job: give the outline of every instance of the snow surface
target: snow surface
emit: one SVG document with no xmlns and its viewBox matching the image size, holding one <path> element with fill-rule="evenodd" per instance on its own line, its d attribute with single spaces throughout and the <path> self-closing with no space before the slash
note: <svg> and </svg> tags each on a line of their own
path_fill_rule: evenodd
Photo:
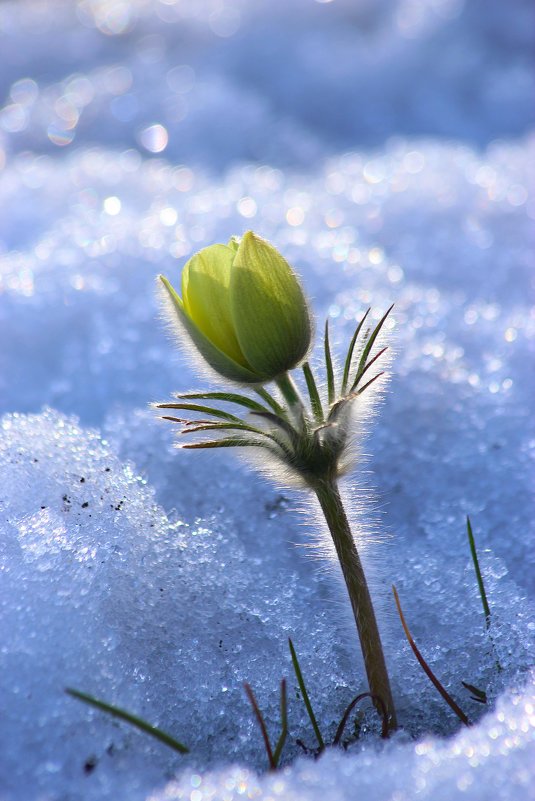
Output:
<svg viewBox="0 0 535 801">
<path fill-rule="evenodd" d="M 530 52 L 533 10 L 530 2 L 440 0 L 278 1 L 165 0 L 28 2 L 0 4 L 0 199 L 0 566 L 0 801 L 227 801 L 244 798 L 310 801 L 450 799 L 521 801 L 535 798 L 533 643 L 535 629 L 532 479 L 534 444 L 533 200 L 525 165 L 533 156 Z M 169 341 L 159 319 L 153 280 L 160 271 L 175 279 L 191 251 L 251 228 L 273 241 L 298 268 L 319 319 L 329 315 L 334 343 L 340 354 L 359 316 L 370 303 L 376 319 L 394 301 L 392 379 L 366 443 L 367 460 L 344 487 L 377 602 L 402 730 L 386 745 L 377 738 L 377 718 L 363 706 L 359 738 L 344 752 L 329 750 L 317 761 L 302 755 L 297 738 L 313 748 L 313 734 L 296 691 L 286 641 L 293 637 L 323 731 L 331 740 L 346 704 L 366 687 L 353 625 L 336 566 L 305 546 L 323 540 L 308 499 L 262 480 L 232 455 L 177 452 L 172 427 L 157 420 L 146 404 L 178 391 L 208 386 Z M 264 774 L 265 756 L 241 683 L 251 682 L 274 738 L 278 728 L 278 682 L 288 677 L 290 732 L 282 773 Z M 172 732 L 192 749 L 186 758 L 64 695 L 69 685 L 123 706 Z M 390 592 L 395 582 L 413 632 L 429 663 L 476 725 L 462 730 L 418 667 L 403 637 Z M 465 514 L 472 518 L 493 620 L 489 639 L 466 541 Z M 489 710 L 470 700 L 461 680 L 488 690 Z"/>
</svg>

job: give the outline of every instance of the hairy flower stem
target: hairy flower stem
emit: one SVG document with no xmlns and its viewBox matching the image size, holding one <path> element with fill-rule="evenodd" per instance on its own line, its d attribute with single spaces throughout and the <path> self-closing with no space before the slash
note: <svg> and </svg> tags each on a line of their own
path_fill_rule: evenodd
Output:
<svg viewBox="0 0 535 801">
<path fill-rule="evenodd" d="M 389 728 L 393 732 L 397 727 L 396 715 L 380 636 L 371 598 L 362 565 L 342 502 L 336 480 L 332 479 L 324 479 L 314 483 L 314 489 L 332 536 L 347 588 L 356 623 L 364 659 L 370 693 L 380 697 L 386 706 L 389 718 Z"/>
</svg>

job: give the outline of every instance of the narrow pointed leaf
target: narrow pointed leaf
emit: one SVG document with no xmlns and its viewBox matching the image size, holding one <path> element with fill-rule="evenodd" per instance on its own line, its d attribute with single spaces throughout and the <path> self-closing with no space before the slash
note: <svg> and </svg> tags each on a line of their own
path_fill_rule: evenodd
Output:
<svg viewBox="0 0 535 801">
<path fill-rule="evenodd" d="M 276 765 L 265 722 L 251 687 L 248 683 L 244 683 L 244 688 L 245 690 L 260 728 L 265 748 L 268 758 L 269 765 L 272 770 L 276 769 Z"/>
<path fill-rule="evenodd" d="M 333 404 L 335 396 L 334 374 L 329 339 L 329 335 L 328 318 L 325 324 L 324 347 L 326 370 L 328 394 L 328 400 L 329 404 Z"/>
<path fill-rule="evenodd" d="M 369 307 L 365 314 L 359 323 L 356 329 L 350 344 L 346 358 L 343 375 L 341 394 L 344 395 L 346 394 L 354 348 L 363 325 L 371 310 Z"/>
<path fill-rule="evenodd" d="M 350 391 L 354 391 L 358 384 L 362 376 L 370 352 L 386 320 L 392 309 L 394 304 L 392 304 L 383 316 L 375 328 L 368 340 L 364 348 L 360 358 L 356 376 Z"/>
<path fill-rule="evenodd" d="M 466 726 L 470 726 L 471 724 L 468 718 L 440 682 L 431 669 L 422 655 L 415 643 L 404 617 L 401 607 L 398 594 L 395 585 L 392 588 L 398 613 L 407 639 L 412 650 L 418 662 L 428 677 L 439 693 L 454 712 Z"/>
<path fill-rule="evenodd" d="M 173 737 L 160 729 L 150 724 L 144 720 L 118 707 L 107 703 L 87 694 L 71 688 L 66 688 L 65 692 L 72 697 L 109 714 L 128 723 L 153 737 L 179 753 L 184 754 L 189 753 L 189 749 Z"/>
<path fill-rule="evenodd" d="M 273 756 L 275 765 L 277 767 L 279 763 L 281 754 L 288 734 L 287 698 L 287 693 L 286 680 L 282 678 L 281 683 L 280 698 L 281 720 L 281 733 L 277 742 Z"/>
<path fill-rule="evenodd" d="M 278 402 L 263 386 L 258 386 L 254 388 L 256 392 L 271 408 L 277 415 L 284 416 L 284 408 Z"/>
<path fill-rule="evenodd" d="M 286 453 L 291 456 L 283 442 L 282 444 L 277 436 L 272 433 L 245 423 L 205 423 L 195 426 L 195 425 L 182 430 L 180 434 L 185 435 L 192 433 L 197 433 L 207 431 L 217 431 L 226 430 L 245 431 L 265 438 L 270 440 L 274 443 Z M 187 447 L 184 444 L 180 447 Z"/>
<path fill-rule="evenodd" d="M 174 403 L 171 402 L 167 403 L 156 404 L 155 408 L 162 409 L 173 409 L 187 411 L 193 411 L 211 415 L 218 418 L 232 422 L 242 423 L 241 418 L 219 409 L 196 404 L 182 403 Z"/>
<path fill-rule="evenodd" d="M 180 444 L 180 449 L 208 449 L 230 447 L 267 447 L 267 445 L 260 440 L 241 438 L 227 438 L 223 439 L 209 441 L 205 441 L 194 443 Z"/>
<path fill-rule="evenodd" d="M 255 411 L 267 411 L 267 409 L 259 403 L 252 399 L 244 395 L 240 395 L 235 393 L 217 392 L 200 392 L 198 393 L 191 393 L 177 394 L 176 397 L 185 400 L 193 400 L 197 399 L 204 400 L 216 400 L 233 403 Z"/>
<path fill-rule="evenodd" d="M 366 389 L 382 376 L 384 375 L 384 371 L 381 371 L 381 372 L 377 374 L 365 384 L 360 388 L 358 390 L 356 394 L 359 395 L 363 393 Z"/>
<path fill-rule="evenodd" d="M 490 628 L 491 618 L 491 613 L 487 598 L 484 584 L 479 564 L 470 518 L 467 515 L 467 531 L 470 549 L 476 575 L 480 595 L 484 612 L 486 628 Z"/>
<path fill-rule="evenodd" d="M 245 431 L 263 436 L 269 436 L 269 433 L 249 425 L 245 423 L 240 424 L 236 423 L 212 422 L 214 423 L 204 423 L 197 425 L 190 426 L 182 430 L 181 434 L 186 435 L 199 432 L 208 431 L 232 430 L 241 431 Z"/>
<path fill-rule="evenodd" d="M 365 365 L 360 376 L 360 380 L 374 363 L 389 349 L 385 346 L 369 361 Z"/>
<path fill-rule="evenodd" d="M 278 447 L 280 451 L 277 455 L 281 456 L 281 452 L 287 462 L 292 462 L 294 458 L 294 453 L 292 449 L 297 443 L 297 436 L 295 431 L 289 423 L 277 415 L 272 414 L 268 412 L 253 412 L 252 414 L 272 421 L 279 428 L 276 432 L 272 430 L 268 432 L 260 429 L 264 436 L 272 440 Z M 286 434 L 290 440 L 290 445 L 282 435 Z"/>
<path fill-rule="evenodd" d="M 319 746 L 320 752 L 324 750 L 325 744 L 316 719 L 305 684 L 297 656 L 292 640 L 289 637 L 288 641 L 294 670 L 299 686 L 307 712 L 317 740 Z"/>
<path fill-rule="evenodd" d="M 305 362 L 302 367 L 307 386 L 311 404 L 311 407 L 315 418 L 318 423 L 322 423 L 324 420 L 322 405 L 316 382 L 311 368 L 309 363 Z"/>
<path fill-rule="evenodd" d="M 253 415 L 269 421 L 287 434 L 293 444 L 297 444 L 298 440 L 298 436 L 297 433 L 293 427 L 288 421 L 273 413 L 269 412 L 252 412 Z"/>
</svg>

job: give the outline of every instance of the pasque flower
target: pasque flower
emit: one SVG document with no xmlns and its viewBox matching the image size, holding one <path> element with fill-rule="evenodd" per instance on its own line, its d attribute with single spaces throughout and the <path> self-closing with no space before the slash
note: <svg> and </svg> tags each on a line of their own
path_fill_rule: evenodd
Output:
<svg viewBox="0 0 535 801">
<path fill-rule="evenodd" d="M 371 374 L 371 368 L 387 349 L 381 346 L 380 336 L 390 308 L 375 326 L 367 328 L 369 309 L 360 321 L 351 340 L 341 375 L 332 360 L 327 323 L 324 340 L 326 393 L 320 392 L 306 355 L 310 347 L 312 326 L 309 310 L 296 274 L 274 247 L 250 231 L 240 239 L 204 248 L 187 262 L 182 272 L 182 298 L 165 278 L 161 277 L 174 320 L 208 363 L 222 377 L 249 386 L 262 401 L 237 391 L 180 393 L 175 401 L 158 404 L 158 408 L 166 410 L 165 418 L 181 425 L 184 448 L 246 448 L 248 453 L 262 449 L 261 468 L 284 481 L 297 479 L 300 486 L 314 493 L 328 525 L 344 577 L 359 634 L 370 692 L 377 707 L 386 710 L 391 730 L 396 727 L 396 714 L 377 622 L 364 571 L 338 487 L 338 480 L 346 473 L 354 454 L 353 417 L 364 409 L 362 395 L 384 372 Z M 307 401 L 289 371 L 301 364 L 308 397 Z M 247 410 L 246 418 L 215 406 L 213 402 L 234 404 Z M 270 381 L 276 385 L 275 396 L 265 387 Z M 202 416 L 184 420 L 183 413 Z"/>
<path fill-rule="evenodd" d="M 186 331 L 197 350 L 214 370 L 225 378 L 241 383 L 255 384 L 268 382 L 287 372 L 302 361 L 310 346 L 312 328 L 308 306 L 297 276 L 287 262 L 273 246 L 252 232 L 247 232 L 240 241 L 233 237 L 228 245 L 216 244 L 202 249 L 187 262 L 182 271 L 181 298 L 166 277 L 160 277 L 179 323 Z"/>
</svg>

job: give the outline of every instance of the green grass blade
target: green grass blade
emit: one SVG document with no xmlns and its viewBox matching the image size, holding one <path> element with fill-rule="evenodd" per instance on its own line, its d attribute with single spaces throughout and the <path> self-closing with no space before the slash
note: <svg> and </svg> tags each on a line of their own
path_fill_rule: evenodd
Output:
<svg viewBox="0 0 535 801">
<path fill-rule="evenodd" d="M 70 696 L 128 723 L 153 737 L 179 753 L 184 754 L 189 753 L 189 749 L 170 735 L 158 728 L 120 708 L 102 701 L 90 695 L 71 688 L 66 688 L 65 691 Z"/>
<path fill-rule="evenodd" d="M 292 640 L 289 637 L 288 641 L 294 670 L 305 705 L 312 726 L 321 752 L 325 749 L 325 744 L 316 719 L 304 681 L 297 656 Z"/>
<path fill-rule="evenodd" d="M 279 764 L 281 753 L 287 737 L 288 731 L 287 700 L 287 693 L 286 680 L 282 678 L 281 685 L 281 695 L 280 699 L 281 717 L 281 733 L 277 742 L 273 757 L 276 768 Z"/>
<path fill-rule="evenodd" d="M 305 362 L 302 366 L 302 368 L 306 382 L 311 404 L 312 411 L 317 422 L 321 424 L 324 420 L 322 405 L 316 382 L 309 363 Z"/>
<path fill-rule="evenodd" d="M 363 325 L 371 310 L 369 307 L 365 314 L 359 323 L 356 329 L 350 344 L 346 358 L 343 375 L 342 387 L 341 392 L 342 396 L 346 394 L 350 371 L 355 345 Z"/>
<path fill-rule="evenodd" d="M 218 392 L 201 392 L 197 393 L 191 393 L 177 394 L 176 397 L 185 400 L 216 400 L 233 403 L 237 404 L 254 411 L 267 411 L 266 407 L 246 396 L 234 393 Z"/>
<path fill-rule="evenodd" d="M 469 516 L 467 516 L 467 531 L 470 549 L 475 571 L 481 599 L 485 617 L 485 622 L 487 630 L 490 626 L 491 620 L 491 613 L 487 598 L 478 560 L 471 523 Z"/>
<path fill-rule="evenodd" d="M 328 318 L 325 324 L 324 347 L 326 370 L 328 394 L 328 399 L 329 405 L 333 403 L 335 398 L 335 390 L 334 373 L 329 338 Z"/>
<path fill-rule="evenodd" d="M 364 372 L 369 354 L 386 320 L 392 309 L 394 304 L 392 304 L 383 316 L 375 328 L 367 342 L 364 348 L 360 358 L 356 376 L 351 388 L 351 392 L 353 392 L 357 386 Z"/>
</svg>

